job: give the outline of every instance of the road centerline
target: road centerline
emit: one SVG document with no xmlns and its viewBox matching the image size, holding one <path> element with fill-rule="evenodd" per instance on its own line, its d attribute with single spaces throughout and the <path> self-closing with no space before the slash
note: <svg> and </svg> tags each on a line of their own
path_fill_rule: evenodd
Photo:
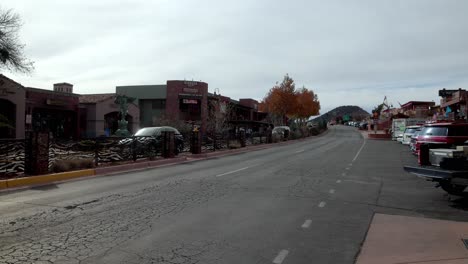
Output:
<svg viewBox="0 0 468 264">
<path fill-rule="evenodd" d="M 235 173 L 240 171 L 245 170 L 251 167 L 245 167 L 243 168 L 242 168 L 235 170 L 220 174 L 216 175 L 216 177 L 219 177 Z"/>
</svg>

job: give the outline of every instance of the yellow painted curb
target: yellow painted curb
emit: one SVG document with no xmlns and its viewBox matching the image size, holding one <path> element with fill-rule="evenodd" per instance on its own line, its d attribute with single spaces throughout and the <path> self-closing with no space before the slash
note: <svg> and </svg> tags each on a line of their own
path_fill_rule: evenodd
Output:
<svg viewBox="0 0 468 264">
<path fill-rule="evenodd" d="M 7 188 L 6 181 L 7 180 L 1 180 L 0 183 L 0 191 L 2 189 L 6 189 Z"/>
<path fill-rule="evenodd" d="M 28 177 L 12 179 L 0 182 L 0 189 L 2 189 L 2 182 L 6 183 L 6 188 L 12 188 L 26 186 L 41 184 L 51 183 L 52 182 L 65 180 L 75 178 L 87 176 L 91 176 L 95 175 L 95 169 L 88 169 L 86 170 L 74 171 L 70 172 L 66 172 L 53 174 L 36 176 L 28 176 Z"/>
</svg>

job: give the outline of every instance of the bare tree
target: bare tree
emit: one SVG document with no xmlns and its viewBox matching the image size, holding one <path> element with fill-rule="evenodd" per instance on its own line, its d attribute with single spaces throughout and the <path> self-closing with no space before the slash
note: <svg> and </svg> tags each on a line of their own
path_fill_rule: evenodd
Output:
<svg viewBox="0 0 468 264">
<path fill-rule="evenodd" d="M 20 43 L 18 36 L 18 32 L 22 24 L 20 16 L 11 10 L 4 10 L 0 9 L 0 69 L 4 68 L 11 71 L 15 71 L 23 73 L 30 73 L 34 68 L 33 63 L 25 57 L 23 52 L 25 45 Z"/>
<path fill-rule="evenodd" d="M 207 130 L 212 133 L 218 133 L 225 132 L 230 126 L 229 121 L 233 120 L 235 113 L 233 104 L 229 102 L 223 102 L 219 100 L 209 100 L 209 110 L 208 115 Z"/>
</svg>

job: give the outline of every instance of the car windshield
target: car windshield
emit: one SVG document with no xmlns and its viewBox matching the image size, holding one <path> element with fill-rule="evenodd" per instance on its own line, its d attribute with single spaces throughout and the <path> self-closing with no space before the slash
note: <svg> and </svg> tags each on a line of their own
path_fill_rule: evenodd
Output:
<svg viewBox="0 0 468 264">
<path fill-rule="evenodd" d="M 426 127 L 421 131 L 420 135 L 425 136 L 447 136 L 448 128 L 446 127 Z"/>
<path fill-rule="evenodd" d="M 160 130 L 160 128 L 156 128 L 152 127 L 150 128 L 143 128 L 139 130 L 135 133 L 135 136 L 153 136 L 157 134 L 158 130 Z"/>
<path fill-rule="evenodd" d="M 416 132 L 417 128 L 406 128 L 405 133 L 412 134 Z"/>
</svg>

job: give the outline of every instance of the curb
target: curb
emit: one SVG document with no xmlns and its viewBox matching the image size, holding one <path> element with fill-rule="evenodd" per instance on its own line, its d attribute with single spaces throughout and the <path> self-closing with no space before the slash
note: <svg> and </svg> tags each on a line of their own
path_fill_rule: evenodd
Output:
<svg viewBox="0 0 468 264">
<path fill-rule="evenodd" d="M 43 185 L 79 178 L 83 178 L 91 176 L 101 176 L 121 173 L 131 171 L 147 169 L 167 165 L 175 164 L 185 162 L 190 159 L 199 160 L 203 160 L 216 157 L 233 155 L 253 151 L 268 149 L 277 146 L 283 146 L 303 141 L 326 134 L 329 130 L 319 135 L 311 137 L 268 144 L 261 144 L 244 148 L 213 152 L 208 153 L 194 154 L 187 156 L 154 161 L 146 161 L 142 162 L 119 165 L 74 171 L 27 177 L 4 180 L 0 180 L 0 191 L 7 191 L 10 189 L 18 189 L 24 187 L 29 187 Z"/>
<path fill-rule="evenodd" d="M 95 169 L 87 169 L 85 170 L 74 171 L 68 172 L 58 173 L 45 175 L 35 176 L 20 178 L 4 180 L 0 180 L 0 189 L 6 189 L 22 187 L 27 186 L 39 185 L 46 184 L 58 181 L 66 180 L 76 178 L 90 176 L 95 176 Z"/>
<path fill-rule="evenodd" d="M 0 180 L 0 191 L 17 188 L 44 185 L 67 180 L 92 176 L 99 176 L 121 172 L 151 168 L 169 164 L 177 163 L 186 161 L 187 157 L 178 157 L 180 158 L 175 158 L 156 161 L 150 161 L 138 163 L 127 164 L 105 167 L 66 172 L 43 175 L 4 180 Z"/>
</svg>

